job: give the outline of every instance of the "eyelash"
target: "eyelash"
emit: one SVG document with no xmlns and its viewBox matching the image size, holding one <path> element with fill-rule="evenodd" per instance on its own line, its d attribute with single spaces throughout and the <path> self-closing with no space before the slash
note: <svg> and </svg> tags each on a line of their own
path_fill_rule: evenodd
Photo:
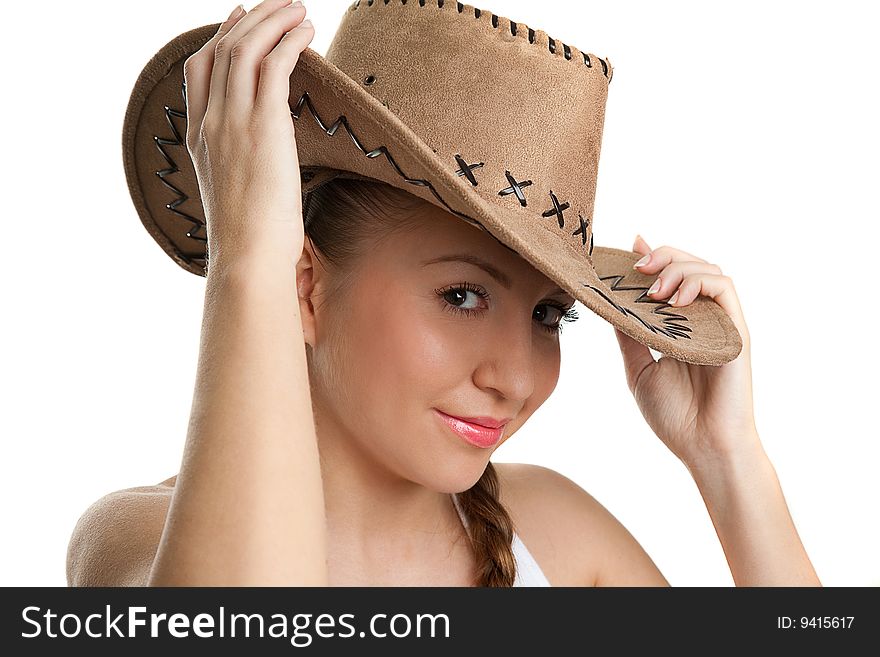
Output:
<svg viewBox="0 0 880 657">
<path fill-rule="evenodd" d="M 469 309 L 463 309 L 455 306 L 447 302 L 443 297 L 450 292 L 463 290 L 473 292 L 481 298 L 487 301 L 490 299 L 489 293 L 479 286 L 467 282 L 463 282 L 458 284 L 435 290 L 436 293 L 447 310 L 454 313 L 465 314 L 469 316 L 474 313 L 479 313 L 483 310 Z M 541 325 L 543 329 L 552 334 L 561 334 L 564 322 L 575 322 L 579 317 L 577 311 L 573 308 L 566 309 L 562 304 L 548 302 L 540 305 L 556 308 L 562 313 L 558 324 L 549 326 L 542 323 Z"/>
</svg>

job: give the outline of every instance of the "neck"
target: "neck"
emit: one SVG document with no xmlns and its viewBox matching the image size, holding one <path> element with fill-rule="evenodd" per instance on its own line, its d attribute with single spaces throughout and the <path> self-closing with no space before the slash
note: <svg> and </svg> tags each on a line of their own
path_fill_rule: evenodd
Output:
<svg viewBox="0 0 880 657">
<path fill-rule="evenodd" d="M 432 490 L 395 472 L 390 465 L 379 461 L 375 455 L 363 449 L 360 442 L 330 414 L 321 413 L 316 410 L 316 428 L 323 480 L 328 536 L 331 545 L 344 546 L 349 552 L 358 553 L 368 560 L 380 554 L 418 555 L 434 546 L 448 549 L 449 543 L 462 535 L 463 528 L 450 493 Z"/>
</svg>

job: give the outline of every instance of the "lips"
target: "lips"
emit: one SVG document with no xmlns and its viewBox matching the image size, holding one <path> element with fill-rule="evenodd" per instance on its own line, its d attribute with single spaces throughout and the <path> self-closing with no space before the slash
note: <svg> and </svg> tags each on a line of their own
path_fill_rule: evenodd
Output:
<svg viewBox="0 0 880 657">
<path fill-rule="evenodd" d="M 501 439 L 504 428 L 509 420 L 498 421 L 491 418 L 482 417 L 478 418 L 461 418 L 444 413 L 438 409 L 434 409 L 439 418 L 454 432 L 461 438 L 471 444 L 481 448 L 489 448 L 497 444 Z"/>
</svg>

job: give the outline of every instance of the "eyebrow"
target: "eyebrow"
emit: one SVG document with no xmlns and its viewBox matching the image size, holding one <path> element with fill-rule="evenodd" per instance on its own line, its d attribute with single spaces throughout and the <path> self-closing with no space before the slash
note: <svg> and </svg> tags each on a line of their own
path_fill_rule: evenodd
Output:
<svg viewBox="0 0 880 657">
<path fill-rule="evenodd" d="M 430 259 L 426 261 L 422 262 L 422 266 L 444 262 L 462 262 L 470 264 L 482 269 L 507 289 L 510 290 L 512 285 L 511 279 L 504 273 L 488 262 L 479 257 L 469 254 L 451 254 Z M 554 294 L 559 293 L 571 296 L 568 292 L 560 287 L 550 290 L 550 294 Z"/>
</svg>

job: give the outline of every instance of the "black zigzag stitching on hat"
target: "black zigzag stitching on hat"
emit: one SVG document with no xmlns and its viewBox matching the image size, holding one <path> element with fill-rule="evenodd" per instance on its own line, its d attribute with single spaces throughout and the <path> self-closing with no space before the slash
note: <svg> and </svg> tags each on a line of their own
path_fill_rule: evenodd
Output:
<svg viewBox="0 0 880 657">
<path fill-rule="evenodd" d="M 166 204 L 166 208 L 192 223 L 193 227 L 187 233 L 187 237 L 207 244 L 207 236 L 202 234 L 205 228 L 204 222 L 176 208 L 190 198 L 181 190 L 166 180 L 166 176 L 179 172 L 179 169 L 171 156 L 165 150 L 164 146 L 183 146 L 184 142 L 171 117 L 177 117 L 186 120 L 186 112 L 173 109 L 166 105 L 163 107 L 166 119 L 174 137 L 170 139 L 154 136 L 154 141 L 161 154 L 168 164 L 168 168 L 159 170 L 155 172 L 163 184 L 170 188 L 178 196 L 172 203 Z M 185 107 L 186 98 L 185 81 L 182 87 Z M 180 254 L 184 259 L 189 260 L 186 256 Z"/>
<path fill-rule="evenodd" d="M 658 305 L 652 312 L 658 315 L 663 315 L 662 321 L 663 325 L 655 325 L 647 322 L 640 316 L 628 308 L 618 303 L 609 297 L 600 289 L 581 280 L 582 285 L 595 291 L 613 306 L 623 314 L 632 316 L 654 333 L 661 333 L 675 339 L 682 337 L 692 339 L 687 333 L 693 331 L 689 327 L 676 324 L 677 321 L 689 321 L 686 316 L 661 310 L 665 307 L 671 307 L 668 303 L 648 298 L 646 293 L 649 287 L 638 286 L 622 287 L 619 283 L 626 277 L 623 275 L 612 275 L 599 278 L 603 281 L 614 279 L 609 289 L 613 291 L 642 290 L 641 294 L 635 299 L 635 303 L 650 303 Z"/>
<path fill-rule="evenodd" d="M 548 51 L 555 54 L 558 44 L 562 46 L 564 56 L 567 61 L 572 59 L 570 46 L 548 36 Z M 603 70 L 603 74 L 607 79 L 609 85 L 613 77 L 613 68 L 609 76 L 610 65 L 607 58 L 599 58 Z M 535 30 L 526 25 L 529 43 L 535 43 Z M 498 28 L 498 16 L 490 12 L 486 12 L 490 15 L 492 27 Z M 517 23 L 511 20 L 509 21 L 510 31 L 513 36 L 517 36 Z M 581 52 L 585 66 L 592 68 L 592 63 L 587 53 Z M 349 8 L 350 12 L 358 9 L 362 0 L 356 0 Z M 474 17 L 479 19 L 484 10 L 474 7 Z M 458 13 L 463 13 L 464 5 L 460 2 L 456 2 Z M 370 7 L 379 3 L 374 0 L 367 0 L 366 5 Z M 437 0 L 437 7 L 442 9 L 444 5 L 444 0 Z M 426 0 L 418 0 L 418 5 L 424 8 Z M 392 0 L 383 0 L 383 5 L 388 5 Z M 407 5 L 407 0 L 400 0 L 402 5 Z"/>
<path fill-rule="evenodd" d="M 419 186 L 427 187 L 442 205 L 452 214 L 476 226 L 491 236 L 500 244 L 512 252 L 518 253 L 496 237 L 478 221 L 450 207 L 430 182 L 424 179 L 410 177 L 404 173 L 388 150 L 386 146 L 382 145 L 368 150 L 352 130 L 345 115 L 340 115 L 329 127 L 319 116 L 313 106 L 308 92 L 304 92 L 291 113 L 295 120 L 299 120 L 303 106 L 307 106 L 311 114 L 318 125 L 328 136 L 334 136 L 340 125 L 343 125 L 357 148 L 368 158 L 375 158 L 383 154 L 398 174 L 408 183 Z"/>
<path fill-rule="evenodd" d="M 367 150 L 351 129 L 345 116 L 341 115 L 329 128 L 315 110 L 307 92 L 302 95 L 292 114 L 298 121 L 303 105 L 306 105 L 317 123 L 327 135 L 333 136 L 340 125 L 344 125 L 350 137 L 360 151 L 370 158 L 374 158 L 383 155 L 402 178 L 410 184 L 427 187 L 450 213 L 480 228 L 508 250 L 519 255 L 516 251 L 497 238 L 478 221 L 451 208 L 427 180 L 416 178 L 411 178 L 404 173 L 384 145 Z M 163 146 L 185 147 L 185 141 L 171 119 L 172 116 L 187 120 L 186 112 L 170 108 L 166 105 L 163 109 L 174 138 L 153 137 L 158 148 L 169 167 L 155 172 L 161 181 L 178 196 L 174 201 L 165 205 L 168 210 L 190 222 L 194 226 L 187 233 L 187 237 L 199 241 L 207 246 L 207 237 L 202 235 L 206 227 L 204 222 L 176 208 L 189 199 L 189 195 L 165 180 L 166 176 L 179 172 L 179 167 Z M 178 251 L 178 255 L 187 262 L 205 266 L 207 262 L 207 257 L 190 257 Z M 184 106 L 186 106 L 186 83 L 184 79 L 181 86 L 181 90 Z M 307 171 L 302 173 L 302 180 L 306 181 L 312 178 L 315 172 Z"/>
</svg>

